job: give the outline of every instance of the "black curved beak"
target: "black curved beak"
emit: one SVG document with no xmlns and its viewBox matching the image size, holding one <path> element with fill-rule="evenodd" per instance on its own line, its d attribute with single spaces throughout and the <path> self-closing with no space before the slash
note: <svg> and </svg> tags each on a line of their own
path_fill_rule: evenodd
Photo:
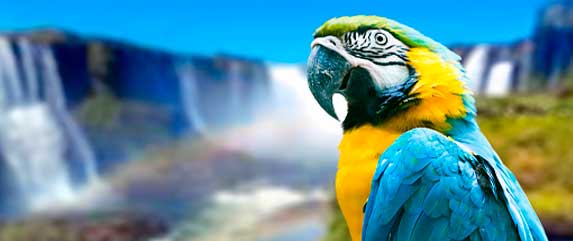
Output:
<svg viewBox="0 0 573 241">
<path fill-rule="evenodd" d="M 352 66 L 345 58 L 335 51 L 321 45 L 315 45 L 312 49 L 308 60 L 307 71 L 307 75 L 309 87 L 314 97 L 322 108 L 332 117 L 338 120 L 333 104 L 332 98 L 335 93 L 342 93 L 347 81 L 345 79 L 352 68 Z"/>
</svg>

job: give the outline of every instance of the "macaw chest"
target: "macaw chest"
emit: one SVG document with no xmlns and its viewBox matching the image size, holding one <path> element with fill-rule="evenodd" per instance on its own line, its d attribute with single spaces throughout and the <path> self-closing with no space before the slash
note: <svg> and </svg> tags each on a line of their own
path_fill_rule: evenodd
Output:
<svg viewBox="0 0 573 241">
<path fill-rule="evenodd" d="M 399 135 L 399 133 L 387 131 L 388 130 L 370 126 L 365 126 L 343 134 L 343 138 L 339 146 L 340 156 L 336 178 L 336 195 L 338 203 L 349 228 L 353 240 L 361 240 L 361 236 L 363 217 L 363 208 L 370 193 L 372 182 L 372 178 L 376 169 L 380 155 L 394 142 Z"/>
<path fill-rule="evenodd" d="M 376 161 L 374 158 L 371 162 L 358 166 L 352 166 L 340 168 L 337 173 L 336 178 L 336 195 L 338 203 L 349 228 L 353 240 L 360 240 L 363 218 L 363 207 L 369 195 L 371 187 L 371 180 L 376 168 Z"/>
</svg>

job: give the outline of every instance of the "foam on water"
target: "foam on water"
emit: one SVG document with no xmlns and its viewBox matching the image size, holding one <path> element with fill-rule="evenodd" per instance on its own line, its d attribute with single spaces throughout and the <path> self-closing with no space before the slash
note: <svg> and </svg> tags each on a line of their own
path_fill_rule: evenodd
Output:
<svg viewBox="0 0 573 241">
<path fill-rule="evenodd" d="M 50 111 L 46 105 L 37 103 L 13 108 L 3 111 L 0 123 L 0 139 L 4 156 L 19 192 L 23 195 L 30 209 L 39 209 L 52 202 L 70 202 L 74 197 L 73 186 L 63 157 L 65 149 L 63 141 L 64 137 Z"/>
<path fill-rule="evenodd" d="M 172 241 L 183 240 L 196 241 L 239 240 L 257 240 L 261 235 L 259 226 L 278 212 L 307 203 L 324 203 L 329 200 L 328 195 L 323 190 L 303 191 L 299 191 L 284 187 L 274 186 L 262 186 L 245 190 L 233 190 L 221 191 L 212 196 L 212 206 L 201 213 L 198 218 L 183 224 L 174 231 L 176 232 L 154 241 Z"/>
</svg>

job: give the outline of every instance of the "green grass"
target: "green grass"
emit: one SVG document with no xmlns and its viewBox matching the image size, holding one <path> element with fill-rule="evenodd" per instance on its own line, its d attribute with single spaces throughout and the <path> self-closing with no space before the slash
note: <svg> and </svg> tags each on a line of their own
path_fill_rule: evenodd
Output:
<svg viewBox="0 0 573 241">
<path fill-rule="evenodd" d="M 515 174 L 526 191 L 531 202 L 541 219 L 553 223 L 573 222 L 573 180 L 570 175 L 573 174 L 573 150 L 572 146 L 573 130 L 573 98 L 561 98 L 539 95 L 535 96 L 514 96 L 506 98 L 498 98 L 478 99 L 478 121 L 483 131 L 504 162 Z M 342 216 L 337 208 L 333 207 L 333 215 L 325 241 L 350 241 Z"/>
<path fill-rule="evenodd" d="M 331 219 L 329 224 L 328 231 L 325 236 L 323 240 L 326 241 L 350 241 L 350 235 L 348 231 L 347 227 L 339 208 L 335 200 L 333 200 L 331 205 L 332 209 Z"/>
<path fill-rule="evenodd" d="M 497 112 L 491 112 L 493 115 L 484 115 L 478 119 L 482 130 L 507 166 L 513 171 L 526 191 L 532 204 L 542 219 L 550 220 L 554 222 L 565 221 L 573 223 L 573 180 L 570 176 L 573 171 L 573 150 L 571 146 L 573 135 L 573 98 L 561 98 L 542 96 L 520 96 L 511 98 L 482 100 L 479 106 L 480 110 L 490 111 L 495 108 Z"/>
</svg>

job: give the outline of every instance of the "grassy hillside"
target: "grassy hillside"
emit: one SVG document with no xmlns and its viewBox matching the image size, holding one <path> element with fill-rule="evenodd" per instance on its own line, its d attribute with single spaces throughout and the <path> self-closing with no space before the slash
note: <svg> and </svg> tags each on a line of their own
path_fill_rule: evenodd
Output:
<svg viewBox="0 0 573 241">
<path fill-rule="evenodd" d="M 573 172 L 573 149 L 571 145 L 573 137 L 573 98 L 562 98 L 543 96 L 515 96 L 507 98 L 478 99 L 479 118 L 478 120 L 483 131 L 499 154 L 504 162 L 515 174 L 526 191 L 532 204 L 540 216 L 549 233 L 565 233 L 573 231 L 573 179 L 569 177 Z M 344 222 L 337 208 L 333 205 L 333 214 L 329 232 L 324 241 L 344 241 L 349 240 Z"/>
</svg>

